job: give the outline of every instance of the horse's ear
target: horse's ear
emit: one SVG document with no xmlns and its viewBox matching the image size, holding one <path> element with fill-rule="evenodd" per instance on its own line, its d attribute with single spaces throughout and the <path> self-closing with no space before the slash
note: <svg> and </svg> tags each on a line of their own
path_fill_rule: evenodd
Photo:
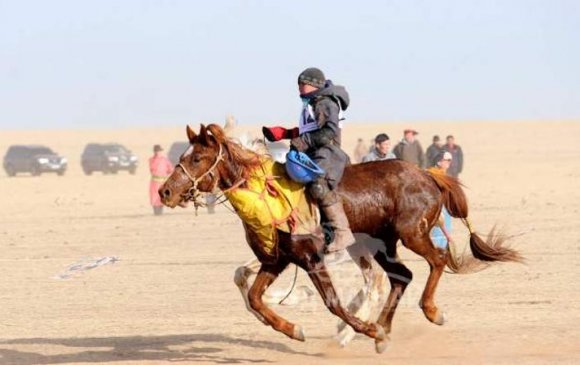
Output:
<svg viewBox="0 0 580 365">
<path fill-rule="evenodd" d="M 195 132 L 193 131 L 189 125 L 187 125 L 186 130 L 187 135 L 189 142 L 193 144 L 197 136 Z"/>
<path fill-rule="evenodd" d="M 211 145 L 212 143 L 211 139 L 209 137 L 208 131 L 204 124 L 201 124 L 200 129 L 199 138 L 199 142 L 204 145 L 207 146 Z"/>
<path fill-rule="evenodd" d="M 208 133 L 209 132 L 215 138 L 218 143 L 226 140 L 226 136 L 223 129 L 217 124 L 211 124 L 207 126 Z"/>
</svg>

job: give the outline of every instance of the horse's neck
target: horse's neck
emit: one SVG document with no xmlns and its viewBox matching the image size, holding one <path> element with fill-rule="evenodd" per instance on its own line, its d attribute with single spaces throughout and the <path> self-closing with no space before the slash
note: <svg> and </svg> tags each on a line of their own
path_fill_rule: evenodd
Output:
<svg viewBox="0 0 580 365">
<path fill-rule="evenodd" d="M 220 171 L 220 180 L 218 184 L 219 190 L 225 191 L 232 188 L 232 187 L 240 182 L 243 178 L 243 172 L 241 168 L 228 158 L 228 159 L 224 160 L 225 162 L 223 165 L 223 171 Z"/>
</svg>

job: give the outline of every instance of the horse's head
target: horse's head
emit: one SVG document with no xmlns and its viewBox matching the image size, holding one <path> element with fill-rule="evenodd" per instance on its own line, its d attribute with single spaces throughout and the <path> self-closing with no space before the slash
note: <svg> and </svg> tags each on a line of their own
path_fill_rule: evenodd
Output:
<svg viewBox="0 0 580 365">
<path fill-rule="evenodd" d="M 227 138 L 222 128 L 215 124 L 211 124 L 206 127 L 202 124 L 198 135 L 188 125 L 186 131 L 190 146 L 182 155 L 176 168 L 164 184 L 160 187 L 159 192 L 162 203 L 172 208 L 189 200 L 195 200 L 200 192 L 212 192 L 217 188 L 226 189 L 231 187 L 243 179 L 249 168 L 259 165 L 260 161 L 259 156 Z"/>
<path fill-rule="evenodd" d="M 223 162 L 225 150 L 224 145 L 226 138 L 221 127 L 211 124 L 207 128 L 202 124 L 198 135 L 188 125 L 186 131 L 190 146 L 180 157 L 178 164 L 170 176 L 158 191 L 161 198 L 162 203 L 172 208 L 178 205 L 194 198 L 193 194 L 200 192 L 211 192 L 218 186 L 221 177 L 220 174 L 221 169 L 219 165 Z"/>
</svg>

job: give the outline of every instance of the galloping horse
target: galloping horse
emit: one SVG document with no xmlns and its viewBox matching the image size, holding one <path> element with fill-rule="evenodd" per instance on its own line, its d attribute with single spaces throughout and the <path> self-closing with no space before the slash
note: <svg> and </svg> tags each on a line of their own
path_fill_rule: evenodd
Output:
<svg viewBox="0 0 580 365">
<path fill-rule="evenodd" d="M 248 295 L 251 308 L 257 312 L 261 320 L 293 339 L 304 341 L 302 328 L 280 317 L 263 303 L 262 295 L 290 263 L 294 263 L 306 271 L 329 310 L 358 332 L 375 339 L 377 353 L 384 351 L 397 305 L 412 277 L 411 271 L 398 259 L 396 242 L 400 239 L 405 247 L 425 258 L 431 268 L 420 303 L 427 320 L 439 325 L 444 324 L 444 316 L 434 303 L 434 294 L 442 272 L 449 259 L 449 251 L 438 248 L 432 244 L 429 234 L 436 222 L 444 205 L 453 217 L 463 219 L 470 231 L 470 248 L 475 258 L 484 261 L 520 261 L 522 257 L 515 251 L 503 246 L 503 237 L 491 234 L 485 242 L 472 229 L 467 220 L 468 208 L 464 192 L 456 179 L 443 175 L 431 174 L 403 161 L 389 160 L 347 166 L 337 191 L 341 198 L 353 232 L 365 233 L 382 241 L 385 247 L 373 252 L 374 258 L 387 273 L 391 286 L 389 295 L 377 323 L 366 323 L 352 315 L 341 306 L 324 262 L 324 242 L 318 234 L 306 235 L 293 235 L 278 231 L 278 254 L 275 261 L 260 259 L 262 265 Z M 159 191 L 163 203 L 172 208 L 186 200 L 195 199 L 199 192 L 210 192 L 217 188 L 226 191 L 243 186 L 251 171 L 260 166 L 264 157 L 246 149 L 226 138 L 220 126 L 211 124 L 207 128 L 202 124 L 198 135 L 188 126 L 186 130 L 191 146 L 181 157 L 178 166 Z M 246 240 L 253 247 L 260 244 L 256 235 L 246 227 Z"/>
</svg>

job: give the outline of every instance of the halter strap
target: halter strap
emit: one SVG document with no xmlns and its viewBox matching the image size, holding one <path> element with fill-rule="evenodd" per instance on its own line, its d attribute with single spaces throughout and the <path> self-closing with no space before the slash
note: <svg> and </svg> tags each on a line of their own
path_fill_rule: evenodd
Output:
<svg viewBox="0 0 580 365">
<path fill-rule="evenodd" d="M 213 176 L 213 171 L 223 159 L 223 148 L 220 142 L 219 147 L 219 151 L 215 161 L 211 167 L 204 173 L 200 177 L 195 178 L 191 175 L 182 163 L 180 163 L 176 166 L 182 167 L 181 168 L 185 174 L 190 180 L 193 184 L 192 189 L 196 190 L 199 183 L 202 179 L 209 175 Z"/>
</svg>

